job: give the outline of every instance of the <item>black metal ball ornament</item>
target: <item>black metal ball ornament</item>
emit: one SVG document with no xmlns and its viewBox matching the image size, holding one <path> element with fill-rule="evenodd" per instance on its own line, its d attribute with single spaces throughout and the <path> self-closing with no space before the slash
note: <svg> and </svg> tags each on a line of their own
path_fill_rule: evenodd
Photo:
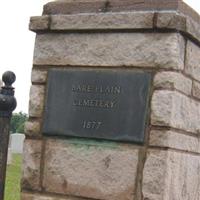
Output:
<svg viewBox="0 0 200 200">
<path fill-rule="evenodd" d="M 11 117 L 12 113 L 12 111 L 16 108 L 17 104 L 16 100 L 14 96 L 14 88 L 12 86 L 16 79 L 16 77 L 14 73 L 10 71 L 8 71 L 4 73 L 2 77 L 2 81 L 4 82 L 4 87 L 3 85 L 0 91 L 0 117 Z"/>
<path fill-rule="evenodd" d="M 15 74 L 13 72 L 9 71 L 8 71 L 4 73 L 2 77 L 2 81 L 4 82 L 6 88 L 7 87 L 11 87 L 14 82 L 15 82 L 16 78 Z"/>
</svg>

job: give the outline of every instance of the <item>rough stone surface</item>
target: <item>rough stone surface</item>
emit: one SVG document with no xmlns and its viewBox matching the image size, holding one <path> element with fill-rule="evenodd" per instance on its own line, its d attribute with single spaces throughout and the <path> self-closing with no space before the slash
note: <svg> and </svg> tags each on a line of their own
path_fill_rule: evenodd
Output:
<svg viewBox="0 0 200 200">
<path fill-rule="evenodd" d="M 191 95 L 192 87 L 192 80 L 191 80 L 188 78 L 179 73 L 173 72 L 159 72 L 161 73 L 157 73 L 154 79 L 154 84 L 155 88 L 173 89 L 179 90 L 180 91 L 188 95 Z"/>
<path fill-rule="evenodd" d="M 193 96 L 199 99 L 200 99 L 200 83 L 195 81 L 193 83 L 192 94 Z"/>
<path fill-rule="evenodd" d="M 195 19 L 199 19 L 199 15 L 182 1 L 178 0 L 153 0 L 149 1 L 141 0 L 122 0 L 124 1 L 116 0 L 108 0 L 110 1 L 102 0 L 99 1 L 95 0 L 82 0 L 68 1 L 70 0 L 64 1 L 60 0 L 60 1 L 51 2 L 46 5 L 45 5 L 43 14 L 62 14 L 83 13 L 92 13 L 105 12 L 109 12 L 140 11 L 150 11 L 148 10 L 164 11 L 169 10 L 173 12 L 176 11 L 184 14 L 190 16 Z"/>
<path fill-rule="evenodd" d="M 181 153 L 168 151 L 149 150 L 146 161 L 144 169 L 143 178 L 143 193 L 144 199 L 153 200 L 175 200 L 179 199 L 184 200 L 198 200 L 200 197 L 200 165 L 199 156 L 195 155 Z"/>
<path fill-rule="evenodd" d="M 32 70 L 31 79 L 32 83 L 46 83 L 47 77 L 47 71 L 43 71 L 34 69 Z"/>
<path fill-rule="evenodd" d="M 200 81 L 200 65 L 199 67 L 200 59 L 200 47 L 196 45 L 192 42 L 188 41 L 187 45 L 186 54 L 186 70 L 185 68 L 186 73 L 190 75 L 193 78 Z"/>
<path fill-rule="evenodd" d="M 62 1 L 56 1 L 47 3 L 43 8 L 43 14 L 48 15 L 66 14 L 85 13 L 94 13 L 105 12 L 106 10 L 105 3 L 106 5 L 106 0 L 102 0 L 98 1 L 97 0 L 89 1 L 85 0 L 87 1 L 82 0 L 77 2 L 78 1 L 64 1 L 60 0 Z M 76 2 L 78 3 L 75 3 Z"/>
<path fill-rule="evenodd" d="M 175 149 L 184 150 L 190 152 L 199 153 L 200 151 L 200 147 L 199 138 L 195 136 L 187 135 L 175 132 L 176 131 L 160 130 L 152 130 L 150 133 L 150 139 L 149 143 L 150 145 L 156 147 L 154 146 L 163 147 L 167 147 Z"/>
<path fill-rule="evenodd" d="M 59 2 L 100 2 L 100 1 L 104 2 L 107 0 L 56 0 Z"/>
<path fill-rule="evenodd" d="M 49 196 L 45 196 L 40 194 L 36 194 L 22 193 L 21 198 L 21 200 L 87 200 L 83 198 L 65 197 Z"/>
<path fill-rule="evenodd" d="M 106 0 L 101 0 L 101 3 L 93 2 L 92 8 L 87 4 L 62 8 L 62 4 L 56 3 L 52 6 L 46 6 L 45 11 L 53 14 L 53 9 L 64 14 L 72 15 L 56 15 L 31 18 L 30 29 L 35 31 L 46 30 L 60 30 L 49 33 L 44 32 L 37 35 L 34 55 L 34 67 L 31 78 L 34 85 L 31 87 L 29 112 L 30 120 L 26 123 L 25 130 L 28 136 L 33 137 L 40 133 L 40 122 L 42 118 L 44 103 L 45 86 L 47 79 L 47 72 L 45 67 L 65 67 L 69 66 L 104 67 L 127 67 L 148 68 L 154 72 L 159 68 L 154 80 L 154 92 L 151 107 L 151 124 L 153 129 L 149 135 L 149 148 L 147 152 L 144 168 L 140 165 L 144 158 L 139 150 L 144 148 L 137 145 L 129 144 L 108 143 L 82 140 L 44 138 L 45 152 L 41 167 L 42 140 L 26 140 L 24 150 L 24 165 L 22 183 L 22 200 L 81 200 L 85 199 L 112 200 L 136 200 L 141 189 L 143 194 L 141 199 L 148 200 L 200 200 L 200 194 L 200 142 L 199 138 L 200 128 L 200 103 L 197 98 L 200 98 L 200 72 L 199 68 L 200 58 L 200 48 L 188 40 L 185 57 L 185 40 L 180 33 L 166 33 L 149 32 L 119 31 L 121 29 L 136 29 L 145 28 L 150 29 L 154 26 L 161 29 L 178 29 L 182 32 L 189 33 L 191 37 L 200 41 L 200 25 L 189 18 L 176 12 L 159 12 L 153 17 L 153 12 L 138 12 L 132 13 L 128 12 L 118 13 L 107 12 L 95 14 L 95 13 L 75 14 L 78 10 L 103 12 L 97 9 L 110 9 L 109 6 L 114 10 L 121 9 L 132 9 L 132 0 L 112 0 L 110 5 L 106 7 Z M 135 0 L 134 8 L 141 7 L 141 4 L 148 4 L 150 9 L 153 4 L 152 1 Z M 184 60 L 186 76 L 176 72 L 169 72 L 169 70 L 177 71 L 184 70 Z M 166 0 L 155 0 L 160 6 L 165 6 Z M 177 1 L 170 1 L 169 6 L 177 8 Z M 88 30 L 107 30 L 107 32 L 101 31 L 88 32 Z M 142 176 L 137 170 L 144 171 Z M 192 94 L 195 99 L 188 98 Z M 160 130 L 167 129 L 172 126 L 172 130 Z M 136 187 L 136 181 L 139 181 L 138 187 Z M 111 28 L 118 30 L 111 32 Z M 126 8 L 119 7 L 124 4 Z M 192 84 L 191 78 L 195 79 Z M 85 2 L 89 0 L 79 0 Z M 185 38 L 189 34 L 184 34 Z"/>
<path fill-rule="evenodd" d="M 26 139 L 28 140 L 25 140 L 23 156 L 23 171 L 22 180 L 21 185 L 22 183 L 22 188 L 25 189 L 40 190 L 40 165 L 41 157 L 42 145 L 42 141 L 38 140 L 32 140 Z"/>
<path fill-rule="evenodd" d="M 195 133 L 199 133 L 200 131 L 200 103 L 186 96 L 175 91 L 166 91 L 158 90 L 160 91 L 155 91 L 152 98 L 152 102 L 151 123 L 154 125 L 164 126 L 168 126 L 172 127 Z"/>
<path fill-rule="evenodd" d="M 156 27 L 159 28 L 166 28 L 175 29 L 183 31 L 187 30 L 186 29 L 186 17 L 182 15 L 180 15 L 180 13 L 170 11 L 168 12 L 159 12 L 157 15 L 157 20 Z"/>
<path fill-rule="evenodd" d="M 42 30 L 48 30 L 49 28 L 49 20 L 50 22 L 49 16 L 45 16 L 46 15 L 42 16 L 38 16 L 32 17 L 30 19 L 29 29 L 32 30 L 36 31 L 39 30 L 37 31 Z"/>
<path fill-rule="evenodd" d="M 51 139 L 47 141 L 45 159 L 44 180 L 43 185 L 46 191 L 78 196 L 97 199 L 110 200 L 131 200 L 134 198 L 135 186 L 135 182 L 137 173 L 138 155 L 138 149 L 129 146 L 129 148 L 125 147 L 120 147 L 117 143 L 110 146 L 104 146 L 102 143 L 100 147 L 96 144 L 84 144 L 78 143 L 70 144 L 68 141 Z"/>
<path fill-rule="evenodd" d="M 193 37 L 200 41 L 200 18 L 199 18 L 198 22 L 199 20 L 199 23 L 198 23 L 191 18 L 189 17 L 187 17 L 186 25 L 187 29 L 187 33 L 191 34 Z"/>
<path fill-rule="evenodd" d="M 136 13 L 130 12 L 126 13 L 116 13 L 88 14 L 66 15 L 52 15 L 51 18 L 51 22 L 50 29 L 53 30 L 87 30 L 104 29 L 108 30 L 109 29 L 130 29 L 149 28 L 153 28 L 153 12 L 142 12 Z"/>
<path fill-rule="evenodd" d="M 25 134 L 31 136 L 38 136 L 40 134 L 40 130 L 41 126 L 40 122 L 35 120 L 30 120 L 25 123 L 24 131 L 25 129 Z"/>
<path fill-rule="evenodd" d="M 147 158 L 145 164 L 143 174 L 143 182 L 142 187 L 143 199 L 148 200 L 165 200 L 165 196 L 164 198 L 165 193 L 166 183 L 165 178 L 166 180 L 167 164 L 167 157 L 168 153 L 167 151 L 163 151 L 149 150 L 147 154 Z"/>
<path fill-rule="evenodd" d="M 169 69 L 184 69 L 184 41 L 181 35 L 176 33 L 168 33 L 164 34 L 156 33 L 105 33 L 96 33 L 94 34 L 41 34 L 37 35 L 34 56 L 34 64 L 39 65 L 58 65 L 91 66 L 126 66 L 149 67 L 153 67 Z"/>
<path fill-rule="evenodd" d="M 44 102 L 44 90 L 45 92 L 44 86 L 36 85 L 32 85 L 30 90 L 29 105 L 29 116 L 34 117 L 41 117 L 43 112 Z"/>
<path fill-rule="evenodd" d="M 184 154 L 182 153 L 171 152 L 169 153 L 168 162 L 168 169 L 167 173 L 168 175 L 167 180 L 167 184 L 166 197 L 167 195 L 169 200 L 174 199 L 174 200 L 178 199 L 185 200 L 193 199 L 196 200 L 200 199 L 200 162 L 199 155 Z"/>
<path fill-rule="evenodd" d="M 151 107 L 151 124 L 156 125 L 170 126 L 171 125 L 171 121 L 173 105 L 173 92 L 169 91 L 155 91 L 152 98 Z"/>
</svg>

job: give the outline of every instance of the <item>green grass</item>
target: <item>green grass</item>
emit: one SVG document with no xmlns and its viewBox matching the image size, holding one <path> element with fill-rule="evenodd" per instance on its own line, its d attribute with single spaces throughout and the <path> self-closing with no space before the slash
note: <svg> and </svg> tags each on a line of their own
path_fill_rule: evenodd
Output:
<svg viewBox="0 0 200 200">
<path fill-rule="evenodd" d="M 22 160 L 22 156 L 19 154 L 13 154 L 12 159 L 12 164 L 8 166 L 7 167 L 6 183 L 5 190 L 5 200 L 20 200 L 20 186 L 21 172 Z"/>
</svg>

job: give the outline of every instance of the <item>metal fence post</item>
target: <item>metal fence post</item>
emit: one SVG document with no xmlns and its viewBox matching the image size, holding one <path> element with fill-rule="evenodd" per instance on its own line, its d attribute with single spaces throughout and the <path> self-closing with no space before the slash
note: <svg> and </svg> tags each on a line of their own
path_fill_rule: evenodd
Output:
<svg viewBox="0 0 200 200">
<path fill-rule="evenodd" d="M 0 200 L 3 200 L 4 198 L 5 180 L 6 176 L 7 156 L 8 149 L 9 135 L 10 120 L 12 115 L 12 111 L 16 108 L 16 100 L 14 96 L 14 89 L 12 85 L 15 81 L 16 78 L 14 73 L 9 71 L 8 71 L 3 74 L 2 79 L 5 85 L 1 87 L 0 94 Z"/>
</svg>

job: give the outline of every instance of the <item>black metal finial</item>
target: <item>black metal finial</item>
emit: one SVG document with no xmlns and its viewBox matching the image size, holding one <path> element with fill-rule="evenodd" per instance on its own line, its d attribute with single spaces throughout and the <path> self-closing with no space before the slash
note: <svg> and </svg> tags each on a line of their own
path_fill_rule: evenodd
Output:
<svg viewBox="0 0 200 200">
<path fill-rule="evenodd" d="M 3 74 L 2 79 L 5 84 L 5 87 L 12 87 L 12 84 L 15 82 L 16 78 L 16 77 L 14 73 L 10 71 L 7 71 Z"/>
<path fill-rule="evenodd" d="M 10 122 L 13 110 L 16 108 L 16 100 L 14 96 L 14 89 L 12 85 L 15 81 L 16 77 L 14 73 L 10 71 L 8 71 L 3 74 L 2 79 L 5 85 L 1 87 L 0 92 L 0 200 L 3 200 L 4 198 L 5 181 L 6 175 L 7 157 L 9 138 L 9 130 Z"/>
<path fill-rule="evenodd" d="M 10 71 L 8 71 L 3 74 L 2 79 L 4 83 L 4 85 L 0 91 L 0 117 L 11 117 L 12 113 L 12 111 L 16 108 L 17 102 L 16 104 L 16 100 L 14 96 L 14 88 L 12 86 L 16 79 L 16 77 L 14 73 Z"/>
</svg>

